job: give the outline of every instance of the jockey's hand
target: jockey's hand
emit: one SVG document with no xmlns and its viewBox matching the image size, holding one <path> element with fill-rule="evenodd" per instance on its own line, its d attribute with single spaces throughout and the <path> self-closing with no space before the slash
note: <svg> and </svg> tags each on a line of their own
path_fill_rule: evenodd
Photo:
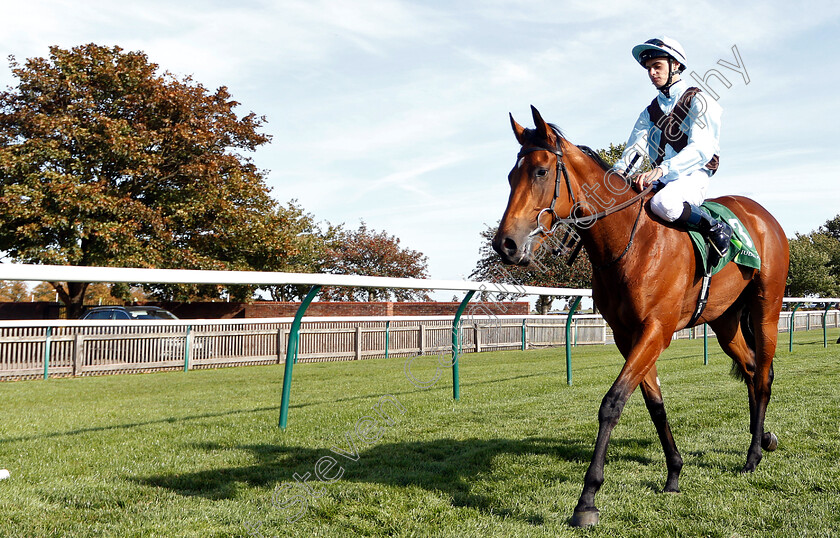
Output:
<svg viewBox="0 0 840 538">
<path fill-rule="evenodd" d="M 652 183 L 664 176 L 662 171 L 658 166 L 656 168 L 638 175 L 633 180 L 634 187 L 640 192 Z"/>
</svg>

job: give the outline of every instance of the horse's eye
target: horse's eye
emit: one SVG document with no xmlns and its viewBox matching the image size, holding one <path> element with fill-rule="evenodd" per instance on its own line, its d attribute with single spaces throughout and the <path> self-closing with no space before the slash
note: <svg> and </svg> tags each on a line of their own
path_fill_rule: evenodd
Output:
<svg viewBox="0 0 840 538">
<path fill-rule="evenodd" d="M 540 168 L 535 171 L 535 177 L 541 179 L 546 177 L 548 173 L 548 170 L 544 168 Z"/>
</svg>

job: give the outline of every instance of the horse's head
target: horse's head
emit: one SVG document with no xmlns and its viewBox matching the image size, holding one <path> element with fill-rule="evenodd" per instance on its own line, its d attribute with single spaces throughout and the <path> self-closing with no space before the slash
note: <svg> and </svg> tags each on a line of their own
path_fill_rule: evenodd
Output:
<svg viewBox="0 0 840 538">
<path fill-rule="evenodd" d="M 573 146 L 565 141 L 558 130 L 544 121 L 537 109 L 532 106 L 532 113 L 536 129 L 525 129 L 510 116 L 512 128 L 521 147 L 516 163 L 508 177 L 511 190 L 507 207 L 492 243 L 494 250 L 499 253 L 505 263 L 523 265 L 530 263 L 537 236 L 547 233 L 559 216 L 565 217 L 571 214 L 575 202 L 569 172 L 562 158 L 566 149 Z"/>
</svg>

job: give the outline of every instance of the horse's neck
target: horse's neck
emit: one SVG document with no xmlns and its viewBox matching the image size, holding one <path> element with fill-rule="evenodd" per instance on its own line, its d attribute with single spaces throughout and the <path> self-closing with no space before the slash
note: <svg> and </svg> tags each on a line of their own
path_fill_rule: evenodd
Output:
<svg viewBox="0 0 840 538">
<path fill-rule="evenodd" d="M 579 226 L 579 232 L 594 268 L 614 264 L 626 251 L 632 235 L 638 235 L 639 229 L 643 227 L 648 220 L 642 206 L 643 198 L 624 208 L 596 219 L 591 225 Z M 630 201 L 638 194 L 617 176 L 611 177 L 598 166 L 593 163 L 578 172 L 582 180 L 580 184 L 580 207 L 584 208 L 586 214 L 590 215 L 613 208 Z"/>
</svg>

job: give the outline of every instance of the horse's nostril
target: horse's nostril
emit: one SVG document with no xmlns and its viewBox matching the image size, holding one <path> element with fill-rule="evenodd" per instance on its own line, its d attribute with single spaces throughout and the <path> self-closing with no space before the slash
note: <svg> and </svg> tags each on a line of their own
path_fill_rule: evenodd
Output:
<svg viewBox="0 0 840 538">
<path fill-rule="evenodd" d="M 509 252 L 516 252 L 517 250 L 517 246 L 514 240 L 508 237 L 504 239 L 503 244 L 504 249 Z"/>
</svg>

